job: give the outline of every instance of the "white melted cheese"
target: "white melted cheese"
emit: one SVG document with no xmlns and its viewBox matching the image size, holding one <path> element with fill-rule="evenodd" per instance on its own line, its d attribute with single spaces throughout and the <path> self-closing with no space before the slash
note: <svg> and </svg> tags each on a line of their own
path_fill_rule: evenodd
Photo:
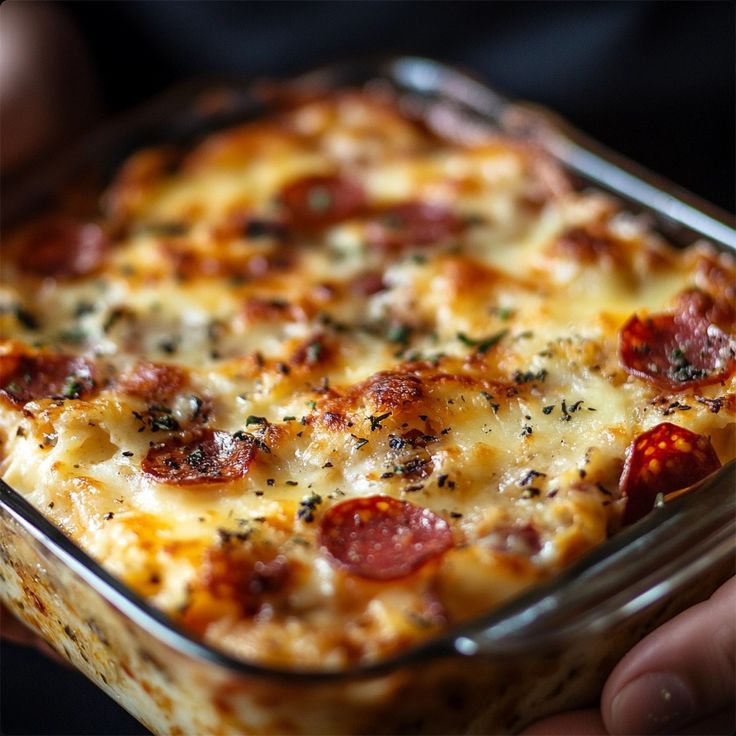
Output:
<svg viewBox="0 0 736 736">
<path fill-rule="evenodd" d="M 546 190 L 534 165 L 540 154 L 501 139 L 466 148 L 431 140 L 383 106 L 350 96 L 297 109 L 282 127 L 244 129 L 204 142 L 179 171 L 148 182 L 118 185 L 114 253 L 102 272 L 68 281 L 19 276 L 12 263 L 4 275 L 3 351 L 50 350 L 89 357 L 106 375 L 94 396 L 68 400 L 41 398 L 20 409 L 2 402 L 2 476 L 107 568 L 207 639 L 249 660 L 337 667 L 386 655 L 494 606 L 557 571 L 605 539 L 619 524 L 623 503 L 617 489 L 626 449 L 636 435 L 665 420 L 710 436 L 723 463 L 733 455 L 733 400 L 716 413 L 688 392 L 662 397 L 661 389 L 625 373 L 618 359 L 618 329 L 632 314 L 665 311 L 679 292 L 696 284 L 692 256 L 672 250 L 599 193 Z M 367 245 L 365 220 L 356 217 L 292 239 L 250 238 L 231 226 L 235 214 L 278 218 L 280 189 L 298 178 L 338 171 L 361 183 L 373 207 L 418 200 L 448 207 L 469 223 L 461 232 L 433 243 L 386 252 Z M 400 580 L 369 582 L 336 566 L 315 541 L 325 510 L 348 498 L 384 494 L 429 508 L 450 524 L 456 545 L 441 557 Z M 229 482 L 184 486 L 161 482 L 140 467 L 152 444 L 172 434 L 143 421 L 150 403 L 121 389 L 117 379 L 143 361 L 182 367 L 189 378 L 166 407 L 183 427 L 204 401 L 208 426 L 231 433 L 248 431 L 265 443 L 245 476 Z M 261 565 L 282 557 L 289 571 L 279 587 L 219 593 L 211 587 L 219 556 Z M 588 227 L 607 233 L 612 255 L 591 260 L 552 247 L 571 229 Z M 384 370 L 419 377 L 422 395 L 402 403 L 381 383 Z M 381 275 L 384 289 L 361 296 L 351 284 L 368 272 Z M 705 399 L 732 395 L 734 379 L 695 391 Z M 12 317 L 17 304 L 38 317 L 33 329 Z M 427 437 L 423 446 L 398 441 L 412 429 Z M 178 222 L 182 232 L 161 235 L 151 225 Z M 298 512 L 315 493 L 319 498 L 311 518 Z"/>
</svg>

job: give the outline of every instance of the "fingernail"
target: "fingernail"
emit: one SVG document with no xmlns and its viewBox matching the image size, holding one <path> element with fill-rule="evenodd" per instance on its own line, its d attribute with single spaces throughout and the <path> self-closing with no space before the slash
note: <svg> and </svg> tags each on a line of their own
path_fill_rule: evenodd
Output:
<svg viewBox="0 0 736 736">
<path fill-rule="evenodd" d="M 656 734 L 670 732 L 675 728 L 687 724 L 695 715 L 695 700 L 692 693 L 683 680 L 672 673 L 648 673 L 628 683 L 613 700 L 611 707 L 611 720 L 610 727 L 615 734 Z"/>
</svg>

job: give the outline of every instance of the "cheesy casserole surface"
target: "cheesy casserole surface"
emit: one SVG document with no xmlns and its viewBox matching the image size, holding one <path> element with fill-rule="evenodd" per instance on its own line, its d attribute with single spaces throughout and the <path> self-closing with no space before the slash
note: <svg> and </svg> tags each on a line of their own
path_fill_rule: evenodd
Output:
<svg viewBox="0 0 736 736">
<path fill-rule="evenodd" d="M 1 476 L 105 567 L 191 632 L 239 657 L 274 665 L 340 668 L 385 657 L 480 614 L 555 573 L 652 508 L 656 497 L 697 481 L 734 457 L 736 343 L 733 258 L 701 242 L 678 251 L 600 192 L 578 191 L 554 162 L 527 143 L 476 131 L 466 143 L 450 143 L 400 115 L 391 101 L 361 92 L 345 92 L 290 103 L 270 118 L 213 134 L 188 151 L 168 147 L 141 151 L 126 162 L 101 198 L 98 217 L 86 221 L 64 212 L 45 216 L 15 231 L 3 245 L 0 375 Z"/>
</svg>

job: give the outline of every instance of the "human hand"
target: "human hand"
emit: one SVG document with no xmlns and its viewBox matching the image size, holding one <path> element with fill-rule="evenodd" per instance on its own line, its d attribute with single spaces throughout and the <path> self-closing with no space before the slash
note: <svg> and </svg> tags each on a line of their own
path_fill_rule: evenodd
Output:
<svg viewBox="0 0 736 736">
<path fill-rule="evenodd" d="M 0 165 L 3 187 L 11 188 L 10 175 L 20 172 L 41 156 L 58 147 L 62 142 L 79 133 L 95 114 L 98 104 L 92 69 L 78 32 L 61 8 L 49 3 L 5 2 L 0 8 Z M 58 661 L 62 661 L 55 651 L 15 618 L 7 609 L 0 604 L 0 637 L 16 644 L 31 645 Z"/>
<path fill-rule="evenodd" d="M 694 606 L 652 632 L 629 652 L 611 673 L 603 690 L 600 710 L 575 711 L 554 716 L 534 724 L 523 732 L 523 736 L 562 736 L 620 734 L 733 734 L 736 729 L 736 577 L 728 581 L 708 600 Z"/>
<path fill-rule="evenodd" d="M 0 8 L 0 126 L 2 133 L 0 140 L 0 170 L 5 177 L 20 170 L 79 134 L 94 117 L 99 107 L 95 81 L 91 63 L 79 33 L 63 9 L 52 3 L 24 2 L 4 2 Z"/>
</svg>

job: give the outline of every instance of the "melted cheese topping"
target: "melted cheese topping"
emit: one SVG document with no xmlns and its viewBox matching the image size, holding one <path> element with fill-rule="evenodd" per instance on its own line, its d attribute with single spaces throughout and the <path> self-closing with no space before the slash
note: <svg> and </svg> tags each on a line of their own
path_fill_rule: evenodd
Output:
<svg viewBox="0 0 736 736">
<path fill-rule="evenodd" d="M 7 243 L 2 292 L 3 356 L 81 355 L 93 368 L 94 386 L 85 391 L 73 371 L 54 387 L 38 361 L 31 364 L 48 387 L 25 402 L 1 400 L 2 476 L 110 571 L 208 641 L 246 659 L 297 666 L 341 667 L 386 656 L 495 606 L 536 582 L 547 579 L 618 529 L 624 502 L 617 490 L 627 448 L 638 434 L 666 420 L 710 437 L 722 463 L 733 457 L 734 380 L 671 392 L 625 371 L 618 354 L 619 330 L 631 315 L 667 312 L 682 292 L 696 287 L 724 303 L 733 297 L 734 263 L 702 243 L 678 252 L 599 192 L 575 191 L 554 164 L 524 144 L 495 137 L 465 146 L 436 139 L 382 103 L 351 93 L 302 104 L 277 118 L 218 133 L 188 152 L 145 151 L 130 159 L 106 193 L 98 223 L 113 247 L 100 263 L 71 277 L 21 267 L 33 223 Z M 350 498 L 387 495 L 429 509 L 451 529 L 452 546 L 399 578 L 368 578 L 328 555 L 317 534 L 327 511 Z M 152 470 L 145 463 L 153 448 L 206 427 L 246 439 L 253 456 L 218 456 L 227 471 L 218 481 L 180 482 L 176 473 L 197 469 L 202 449 Z M 329 214 L 349 193 L 346 182 L 360 189 L 365 202 L 337 218 Z M 304 206 L 289 205 L 289 186 L 317 176 Z"/>
</svg>

